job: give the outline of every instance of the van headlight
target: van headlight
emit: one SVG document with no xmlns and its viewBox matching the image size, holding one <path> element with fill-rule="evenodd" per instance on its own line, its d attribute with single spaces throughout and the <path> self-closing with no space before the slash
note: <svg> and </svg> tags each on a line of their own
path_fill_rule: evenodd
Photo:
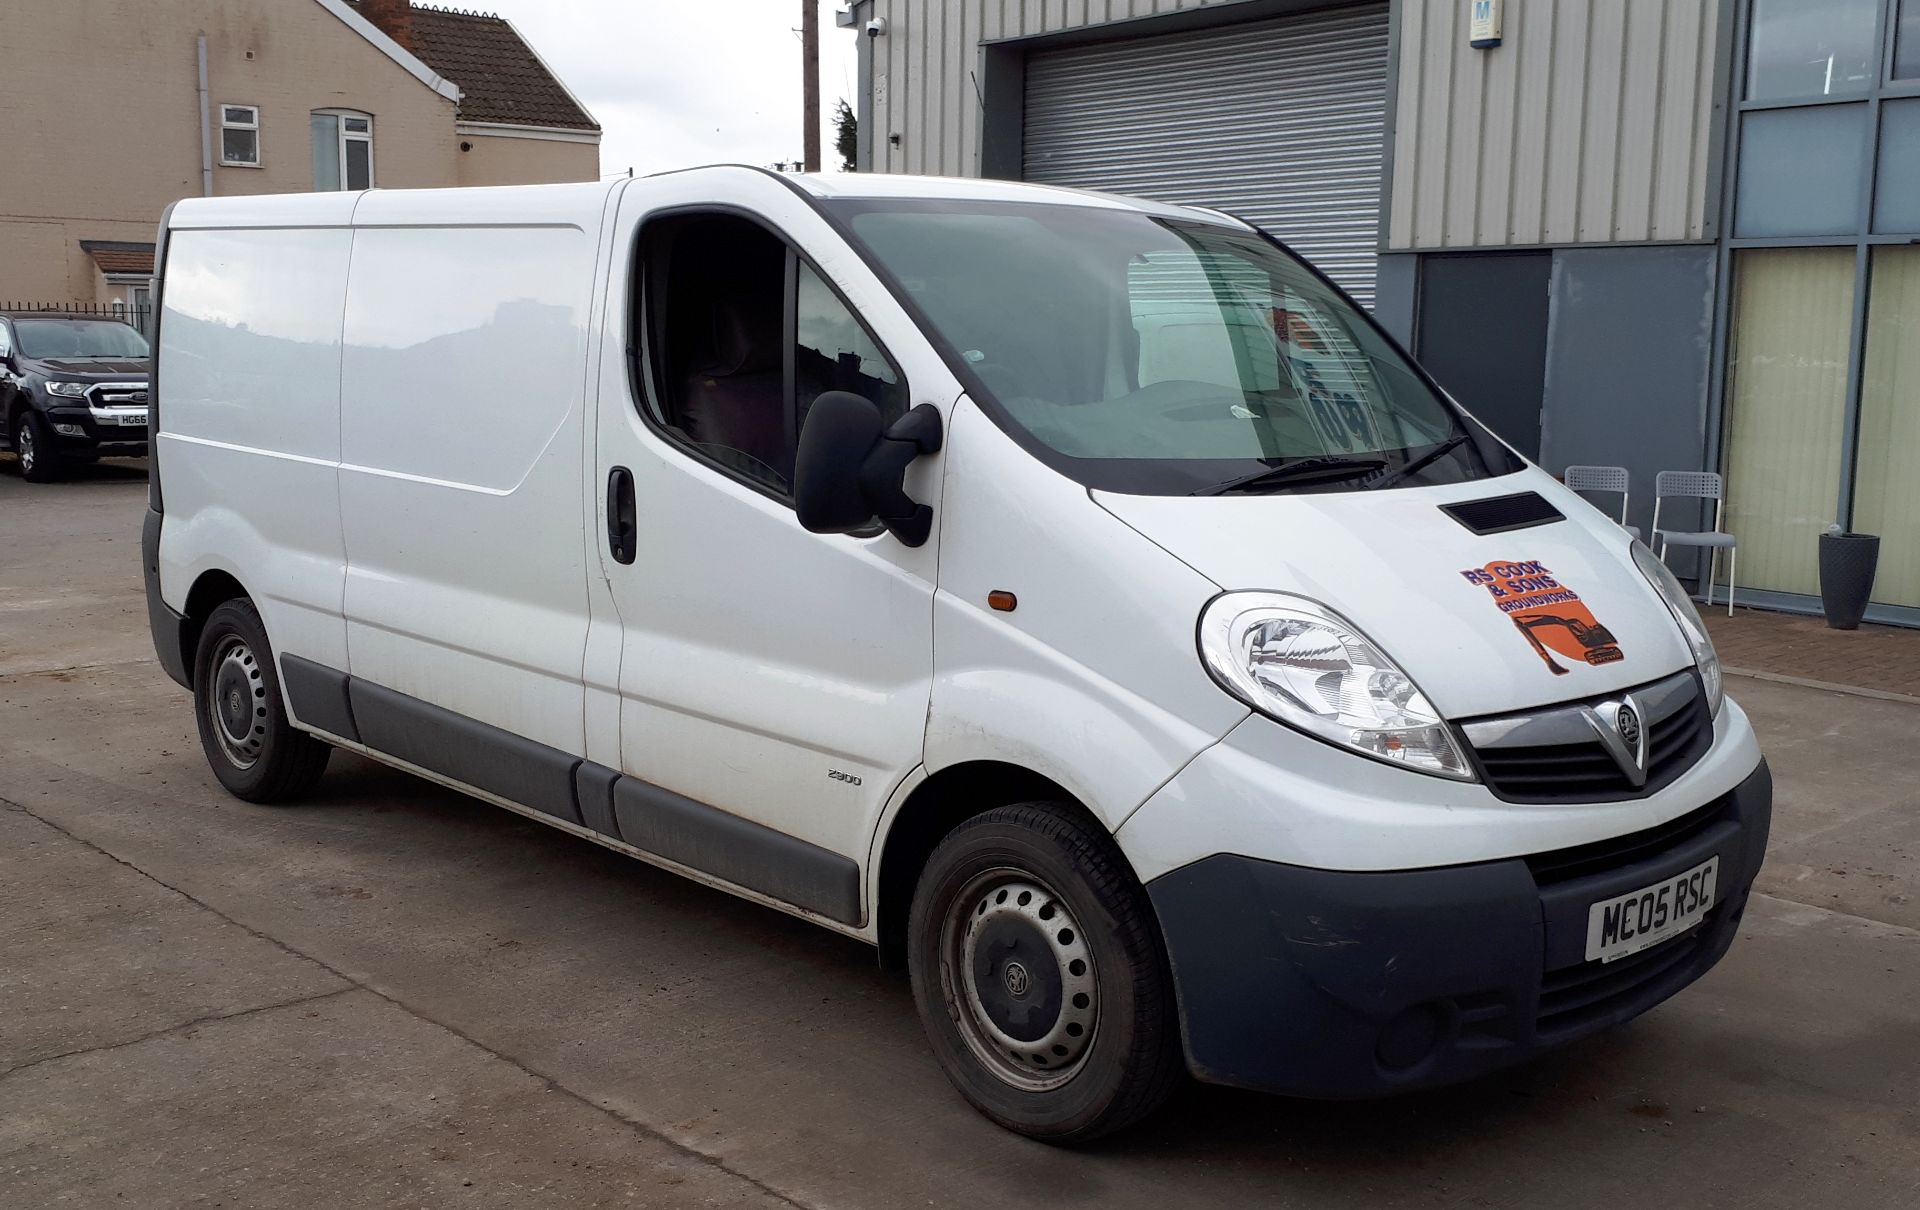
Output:
<svg viewBox="0 0 1920 1210">
<path fill-rule="evenodd" d="M 1663 561 L 1641 542 L 1635 540 L 1630 543 L 1634 561 L 1664 601 L 1687 641 L 1701 678 L 1712 716 L 1717 718 L 1724 696 L 1723 676 L 1721 666 L 1702 619 L 1684 588 Z"/>
<path fill-rule="evenodd" d="M 1232 592 L 1216 597 L 1202 613 L 1198 631 L 1201 659 L 1222 687 L 1255 709 L 1301 731 L 1377 759 L 1422 772 L 1466 781 L 1476 779 L 1451 731 L 1412 680 L 1352 624 L 1318 602 L 1288 594 L 1268 592 Z"/>
<path fill-rule="evenodd" d="M 53 395 L 74 398 L 84 398 L 91 384 L 83 382 L 49 381 L 44 384 L 47 392 Z"/>
</svg>

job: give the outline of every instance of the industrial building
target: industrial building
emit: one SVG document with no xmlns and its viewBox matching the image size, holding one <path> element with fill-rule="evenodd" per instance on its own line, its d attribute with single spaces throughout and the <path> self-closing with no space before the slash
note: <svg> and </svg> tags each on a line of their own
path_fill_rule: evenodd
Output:
<svg viewBox="0 0 1920 1210">
<path fill-rule="evenodd" d="M 1870 618 L 1920 625 L 1920 328 L 1920 0 L 1042 0 L 858 0 L 844 18 L 860 36 L 860 165 L 863 170 L 1019 178 L 1217 207 L 1257 223 L 1310 259 L 1364 303 L 1470 408 L 1548 470 L 1597 463 L 1631 470 L 1631 520 L 1647 529 L 1659 470 L 1720 470 L 1728 487 L 1726 528 L 1738 538 L 1741 602 L 1804 610 L 1818 607 L 1817 536 L 1836 524 L 1883 538 Z"/>
</svg>

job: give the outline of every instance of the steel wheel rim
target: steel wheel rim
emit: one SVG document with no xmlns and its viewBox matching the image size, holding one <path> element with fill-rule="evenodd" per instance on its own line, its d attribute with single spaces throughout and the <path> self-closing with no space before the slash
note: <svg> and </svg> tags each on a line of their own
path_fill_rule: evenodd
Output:
<svg viewBox="0 0 1920 1210">
<path fill-rule="evenodd" d="M 1034 874 L 1013 868 L 996 868 L 973 877 L 952 900 L 942 927 L 940 959 L 942 985 L 949 1011 L 969 1049 L 999 1080 L 1023 1091 L 1044 1092 L 1064 1085 L 1083 1069 L 1097 1030 L 1100 1008 L 1094 960 L 1077 919 L 1062 897 Z M 1046 1011 L 1049 998 L 1057 993 L 1057 1014 Z M 1030 1010 L 1022 1022 L 1017 1014 L 1022 1005 Z"/>
<path fill-rule="evenodd" d="M 206 714 L 212 735 L 227 761 L 239 770 L 249 769 L 259 760 L 265 746 L 267 713 L 265 679 L 258 661 L 243 638 L 229 634 L 218 641 L 209 664 Z"/>
<path fill-rule="evenodd" d="M 15 436 L 15 451 L 23 471 L 30 472 L 34 469 L 36 457 L 31 426 L 23 421 L 18 427 Z"/>
</svg>

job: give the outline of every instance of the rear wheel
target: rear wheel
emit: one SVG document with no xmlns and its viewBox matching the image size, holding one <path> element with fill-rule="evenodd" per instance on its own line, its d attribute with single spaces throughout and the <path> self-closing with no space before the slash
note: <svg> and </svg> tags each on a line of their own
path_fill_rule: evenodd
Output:
<svg viewBox="0 0 1920 1210">
<path fill-rule="evenodd" d="M 1136 1122 L 1164 1101 L 1182 1071 L 1176 1012 L 1164 951 L 1147 896 L 1109 836 L 1057 804 L 1029 804 L 990 811 L 961 824 L 935 849 L 916 889 L 909 926 L 910 965 L 916 1001 L 932 1046 L 955 1087 L 982 1113 L 1009 1129 L 1047 1142 L 1084 1142 Z"/>
<path fill-rule="evenodd" d="M 257 611 L 249 601 L 238 599 L 225 602 L 214 608 L 201 632 L 194 668 L 194 702 L 202 746 L 215 776 L 231 794 L 248 801 L 266 803 L 289 800 L 309 791 L 324 772 L 332 748 L 292 725 L 286 715 L 271 649 Z"/>
<path fill-rule="evenodd" d="M 48 427 L 38 413 L 26 408 L 16 416 L 12 436 L 13 446 L 24 480 L 39 483 L 49 482 L 58 478 L 63 467 L 63 461 Z"/>
</svg>

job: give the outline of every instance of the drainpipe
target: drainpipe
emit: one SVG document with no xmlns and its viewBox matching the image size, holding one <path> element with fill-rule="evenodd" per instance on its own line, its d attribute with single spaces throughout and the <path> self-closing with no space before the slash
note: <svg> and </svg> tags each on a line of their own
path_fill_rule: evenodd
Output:
<svg viewBox="0 0 1920 1210">
<path fill-rule="evenodd" d="M 208 80 L 207 39 L 203 33 L 197 39 L 198 99 L 200 121 L 201 161 L 203 196 L 213 197 L 213 163 Z"/>
</svg>

